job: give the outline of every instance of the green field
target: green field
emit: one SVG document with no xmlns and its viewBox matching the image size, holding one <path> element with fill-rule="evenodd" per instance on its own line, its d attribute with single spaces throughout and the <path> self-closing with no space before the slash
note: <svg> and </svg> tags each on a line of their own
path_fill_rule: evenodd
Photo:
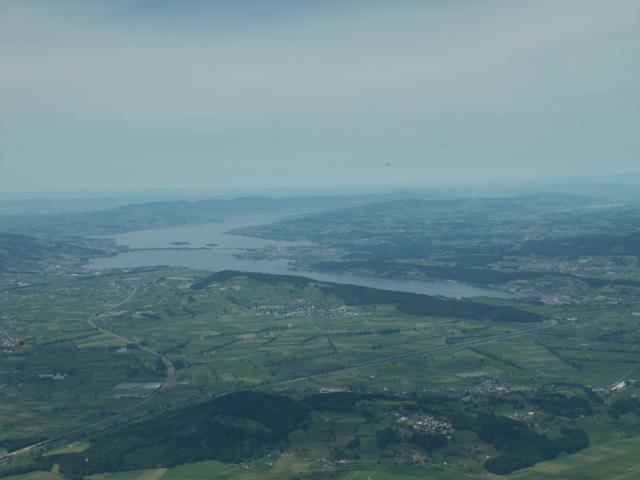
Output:
<svg viewBox="0 0 640 480">
<path fill-rule="evenodd" d="M 509 478 L 520 480 L 534 480 L 552 478 L 560 480 L 597 480 L 605 478 L 609 480 L 629 480 L 640 478 L 640 465 L 638 461 L 640 454 L 640 436 L 627 439 L 615 440 L 593 447 L 574 455 L 560 458 L 554 461 L 542 463 L 513 475 Z"/>
<path fill-rule="evenodd" d="M 92 475 L 96 479 L 319 478 L 379 479 L 394 478 L 493 478 L 482 466 L 486 458 L 497 456 L 496 449 L 468 431 L 453 432 L 446 449 L 424 452 L 412 444 L 398 440 L 381 450 L 375 437 L 382 428 L 398 428 L 399 418 L 414 410 L 445 419 L 453 410 L 420 406 L 414 400 L 429 395 L 447 395 L 454 404 L 473 412 L 492 411 L 554 437 L 566 426 L 579 428 L 589 435 L 591 448 L 519 471 L 507 478 L 632 478 L 640 431 L 635 413 L 614 419 L 607 406 L 616 398 L 636 395 L 633 381 L 640 358 L 640 350 L 627 339 L 638 332 L 640 320 L 621 305 L 604 308 L 529 306 L 507 301 L 496 302 L 545 315 L 545 323 L 521 323 L 409 314 L 390 304 L 351 305 L 326 291 L 322 284 L 262 280 L 240 275 L 196 290 L 188 287 L 204 273 L 181 269 L 157 268 L 82 279 L 61 276 L 39 285 L 34 278 L 22 278 L 33 285 L 5 295 L 3 321 L 26 342 L 1 357 L 0 423 L 6 452 L 117 416 L 118 412 L 133 411 L 148 419 L 172 409 L 175 402 L 197 403 L 210 396 L 249 388 L 301 398 L 317 392 L 343 390 L 394 395 L 408 400 L 365 403 L 352 412 L 314 412 L 308 424 L 290 434 L 276 452 L 233 464 L 210 461 L 148 470 Z M 536 406 L 534 399 L 541 391 L 586 399 L 591 413 L 571 419 Z M 77 440 L 47 453 L 51 456 L 82 453 L 88 445 Z M 54 464 L 52 473 L 31 473 L 7 478 L 60 479 Z M 156 388 L 170 379 L 161 355 L 176 369 L 168 388 Z M 622 378 L 630 382 L 622 391 L 610 393 L 609 387 Z M 345 446 L 356 438 L 359 446 L 345 455 Z M 611 431 L 631 438 L 611 441 Z"/>
</svg>

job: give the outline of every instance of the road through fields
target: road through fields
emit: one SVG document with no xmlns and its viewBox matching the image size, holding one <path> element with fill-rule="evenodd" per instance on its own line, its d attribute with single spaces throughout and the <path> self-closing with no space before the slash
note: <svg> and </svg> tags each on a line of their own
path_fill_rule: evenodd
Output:
<svg viewBox="0 0 640 480">
<path fill-rule="evenodd" d="M 166 374 L 165 381 L 151 395 L 135 405 L 114 416 L 49 439 L 39 442 L 1 456 L 0 461 L 4 461 L 41 450 L 45 450 L 110 428 L 152 413 L 144 409 L 145 405 L 159 393 L 173 387 L 176 382 L 176 372 L 173 363 L 163 354 L 146 347 L 131 339 L 116 334 L 95 323 L 100 319 L 131 300 L 138 290 L 136 286 L 126 299 L 100 313 L 93 315 L 86 321 L 91 327 L 123 342 L 135 344 L 141 349 L 159 358 L 166 367 Z M 276 380 L 250 386 L 215 391 L 206 396 L 192 397 L 177 401 L 165 406 L 162 411 L 192 403 L 198 403 L 219 396 L 243 390 L 254 390 L 269 387 L 285 385 L 296 382 L 329 375 L 337 372 L 378 365 L 411 357 L 445 352 L 474 345 L 514 338 L 528 336 L 554 327 L 557 323 L 553 322 L 533 328 L 465 341 L 448 345 L 444 345 L 350 363 L 317 371 L 309 372 L 288 378 Z"/>
</svg>

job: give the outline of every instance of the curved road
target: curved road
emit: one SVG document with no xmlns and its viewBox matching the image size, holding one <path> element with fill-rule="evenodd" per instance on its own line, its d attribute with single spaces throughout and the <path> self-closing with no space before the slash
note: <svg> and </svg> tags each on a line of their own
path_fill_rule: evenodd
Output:
<svg viewBox="0 0 640 480">
<path fill-rule="evenodd" d="M 138 343 L 133 340 L 116 334 L 96 324 L 96 320 L 100 320 L 100 318 L 113 311 L 131 300 L 137 291 L 137 286 L 126 299 L 116 305 L 101 313 L 92 315 L 87 321 L 88 324 L 101 332 L 128 344 L 134 344 L 141 350 L 145 351 L 159 358 L 166 368 L 166 379 L 158 389 L 159 390 L 165 390 L 175 385 L 175 378 L 176 376 L 175 367 L 171 361 L 164 355 Z"/>
<path fill-rule="evenodd" d="M 145 410 L 137 411 L 160 392 L 175 385 L 175 368 L 171 361 L 164 355 L 96 325 L 96 320 L 127 302 L 135 295 L 137 288 L 123 301 L 100 314 L 93 314 L 88 320 L 89 325 L 102 332 L 127 343 L 134 343 L 141 349 L 159 357 L 167 369 L 166 379 L 160 387 L 151 395 L 139 403 L 113 417 L 86 426 L 50 439 L 42 441 L 7 454 L 0 456 L 0 462 L 5 460 L 70 441 L 79 437 L 101 431 L 135 418 L 143 416 L 149 413 Z M 336 372 L 381 364 L 396 360 L 432 353 L 439 353 L 478 344 L 518 337 L 528 336 L 556 326 L 556 321 L 552 323 L 528 329 L 446 345 L 396 354 L 348 364 L 303 374 L 293 377 L 266 382 L 259 384 L 214 392 L 206 397 L 210 398 L 243 390 L 249 390 L 287 384 L 331 374 Z M 166 406 L 164 409 L 204 400 L 200 397 L 180 400 Z"/>
<path fill-rule="evenodd" d="M 149 412 L 140 409 L 145 405 L 161 391 L 168 389 L 175 385 L 176 372 L 173 363 L 164 355 L 134 341 L 116 334 L 96 324 L 97 320 L 130 301 L 137 292 L 137 286 L 126 299 L 102 312 L 92 315 L 87 319 L 87 323 L 93 328 L 123 342 L 134 344 L 139 348 L 159 358 L 166 367 L 166 376 L 164 382 L 150 395 L 138 403 L 109 418 L 90 424 L 60 435 L 33 444 L 0 456 L 0 461 L 4 461 L 63 443 L 84 435 L 98 432 L 127 421 L 144 415 Z"/>
</svg>

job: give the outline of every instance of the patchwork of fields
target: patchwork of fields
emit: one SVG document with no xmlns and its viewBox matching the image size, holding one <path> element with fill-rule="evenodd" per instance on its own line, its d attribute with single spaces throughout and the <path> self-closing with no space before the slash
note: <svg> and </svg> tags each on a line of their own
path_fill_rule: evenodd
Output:
<svg viewBox="0 0 640 480">
<path fill-rule="evenodd" d="M 460 411 L 480 415 L 487 411 L 517 421 L 554 439 L 564 427 L 578 428 L 587 433 L 591 447 L 514 473 L 507 478 L 635 478 L 634 456 L 640 453 L 640 429 L 635 413 L 616 414 L 608 407 L 615 398 L 636 396 L 634 383 L 640 352 L 632 338 L 640 334 L 640 319 L 623 307 L 592 308 L 539 306 L 526 308 L 545 319 L 541 322 L 507 322 L 408 314 L 392 304 L 363 303 L 356 305 L 330 294 L 322 283 L 236 275 L 194 290 L 191 286 L 203 273 L 180 269 L 155 268 L 80 279 L 63 278 L 40 285 L 27 276 L 21 280 L 31 286 L 4 293 L 10 327 L 19 332 L 25 343 L 0 357 L 3 387 L 0 391 L 0 413 L 5 451 L 11 451 L 89 425 L 120 420 L 147 419 L 230 392 L 255 389 L 301 399 L 323 391 L 328 398 L 340 391 L 392 396 L 387 400 L 365 399 L 342 412 L 314 408 L 310 420 L 289 434 L 276 450 L 233 464 L 209 461 L 130 472 L 91 474 L 94 479 L 146 479 L 359 478 L 491 478 L 482 464 L 501 450 L 455 423 Z M 423 450 L 408 435 L 427 423 L 449 422 L 448 447 Z M 82 454 L 94 441 L 92 437 L 63 440 L 46 458 Z M 551 393 L 583 410 L 575 416 L 544 403 Z M 12 479 L 59 479 L 56 463 L 48 471 L 11 475 Z M 380 431 L 395 430 L 395 440 L 381 445 Z M 524 308 L 516 302 L 494 299 L 486 304 Z M 25 458 L 5 465 L 7 474 L 29 460 Z M 614 392 L 611 387 L 623 380 L 626 387 Z M 127 411 L 136 413 L 123 418 L 117 416 Z"/>
</svg>

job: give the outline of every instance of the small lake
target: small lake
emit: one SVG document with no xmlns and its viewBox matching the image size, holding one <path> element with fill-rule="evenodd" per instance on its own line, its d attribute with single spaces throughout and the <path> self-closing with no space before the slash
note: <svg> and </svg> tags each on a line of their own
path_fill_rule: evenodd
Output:
<svg viewBox="0 0 640 480">
<path fill-rule="evenodd" d="M 161 265 L 192 268 L 211 271 L 232 270 L 273 274 L 299 275 L 321 281 L 357 285 L 381 289 L 432 295 L 439 295 L 456 298 L 483 296 L 503 298 L 512 298 L 511 293 L 495 289 L 476 287 L 462 283 L 446 281 L 422 281 L 403 279 L 390 279 L 372 276 L 292 270 L 289 261 L 284 259 L 270 260 L 239 259 L 234 256 L 246 249 L 256 249 L 271 246 L 295 246 L 314 245 L 310 242 L 295 242 L 266 240 L 229 234 L 227 232 L 235 228 L 273 222 L 283 217 L 275 215 L 237 217 L 218 223 L 191 225 L 131 232 L 110 236 L 119 245 L 125 245 L 133 249 L 164 249 L 162 250 L 135 250 L 121 253 L 115 256 L 96 258 L 89 262 L 88 268 L 96 270 L 114 268 L 129 268 Z"/>
</svg>

